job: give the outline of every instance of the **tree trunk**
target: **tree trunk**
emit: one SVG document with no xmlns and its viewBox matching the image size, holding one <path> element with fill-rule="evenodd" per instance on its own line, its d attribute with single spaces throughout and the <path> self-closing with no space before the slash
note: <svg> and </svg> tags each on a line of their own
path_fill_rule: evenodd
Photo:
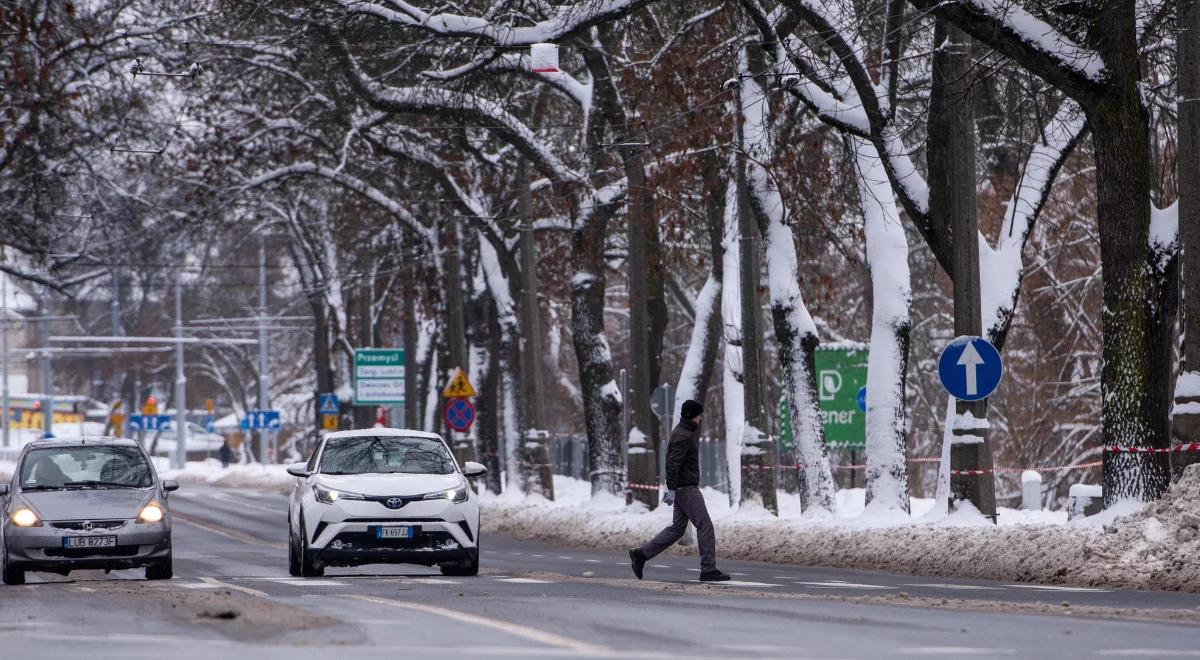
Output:
<svg viewBox="0 0 1200 660">
<path fill-rule="evenodd" d="M 1177 39 L 1178 134 L 1177 183 L 1179 192 L 1178 223 L 1182 262 L 1183 364 L 1176 384 L 1172 417 L 1172 440 L 1175 445 L 1188 444 L 1200 440 L 1200 2 L 1196 0 L 1180 0 L 1178 4 L 1179 28 Z M 1172 474 L 1177 479 L 1186 466 L 1200 461 L 1200 451 L 1171 453 Z"/>
<path fill-rule="evenodd" d="M 657 232 L 653 227 L 652 208 L 642 158 L 644 148 L 640 146 L 621 146 L 629 192 L 626 217 L 627 259 L 626 279 L 629 302 L 629 400 L 625 402 L 631 418 L 629 469 L 631 483 L 647 486 L 658 483 L 656 424 L 650 405 L 651 393 L 653 389 L 648 301 L 650 295 L 646 259 L 648 235 Z M 652 509 L 658 505 L 658 491 L 643 487 L 632 489 L 632 497 Z"/>
<path fill-rule="evenodd" d="M 623 495 L 622 463 L 620 430 L 622 400 L 613 376 L 612 360 L 604 328 L 605 274 L 604 253 L 608 208 L 593 208 L 582 211 L 586 217 L 576 219 L 577 228 L 572 231 L 572 264 L 575 272 L 571 284 L 572 324 L 573 342 L 578 364 L 587 434 L 593 495 L 604 493 Z"/>
<path fill-rule="evenodd" d="M 872 288 L 872 321 L 868 367 L 866 426 L 866 501 L 868 509 L 910 511 L 907 476 L 905 385 L 911 323 L 910 316 L 911 294 L 907 239 L 880 159 L 873 145 L 866 141 L 855 139 L 853 143 L 857 159 L 857 177 L 863 213 L 867 260 L 870 269 Z"/>
<path fill-rule="evenodd" d="M 726 189 L 725 198 L 722 266 L 721 313 L 723 328 L 724 351 L 723 360 L 723 406 L 730 504 L 735 507 L 740 505 L 742 489 L 742 435 L 745 424 L 745 402 L 743 382 L 741 298 L 740 257 L 739 253 L 740 235 L 737 213 L 738 194 L 736 185 L 728 185 Z"/>
<path fill-rule="evenodd" d="M 329 330 L 326 312 L 326 307 L 323 293 L 319 292 L 310 295 L 309 300 L 313 315 L 314 360 L 316 371 L 316 390 L 318 395 L 322 393 L 330 393 L 334 391 L 333 373 L 329 345 Z M 314 400 L 315 424 L 314 428 L 322 429 L 322 414 L 319 408 L 319 395 Z"/>
</svg>

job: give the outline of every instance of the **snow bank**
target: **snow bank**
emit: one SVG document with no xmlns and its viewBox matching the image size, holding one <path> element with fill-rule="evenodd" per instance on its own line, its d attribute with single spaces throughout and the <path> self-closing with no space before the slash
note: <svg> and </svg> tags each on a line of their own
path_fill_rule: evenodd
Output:
<svg viewBox="0 0 1200 660">
<path fill-rule="evenodd" d="M 764 512 L 730 509 L 725 494 L 706 488 L 703 492 L 717 530 L 720 557 L 798 564 L 870 569 L 911 574 L 1098 586 L 1200 591 L 1200 477 L 1200 467 L 1192 467 L 1163 501 L 1144 506 L 1129 502 L 1092 517 L 1068 523 L 1064 512 L 999 510 L 999 525 L 993 525 L 968 506 L 933 522 L 914 523 L 932 508 L 933 500 L 913 498 L 911 519 L 901 512 L 863 515 L 863 490 L 839 491 L 836 515 L 817 517 L 800 514 L 794 497 L 781 493 L 781 518 L 773 518 Z M 671 509 L 664 506 L 652 512 L 585 506 L 588 490 L 583 482 L 556 476 L 557 502 L 485 497 L 483 523 L 486 531 L 563 545 L 622 549 L 644 542 L 670 521 Z M 674 546 L 672 552 L 695 555 L 696 549 Z"/>
<path fill-rule="evenodd" d="M 296 478 L 286 473 L 286 465 L 233 465 L 223 469 L 219 461 L 211 459 L 206 461 L 188 462 L 183 470 L 168 469 L 169 463 L 166 459 L 155 458 L 156 469 L 161 479 L 173 479 L 182 484 L 196 484 L 235 488 L 244 488 L 279 492 L 285 494 L 289 492 Z"/>
</svg>

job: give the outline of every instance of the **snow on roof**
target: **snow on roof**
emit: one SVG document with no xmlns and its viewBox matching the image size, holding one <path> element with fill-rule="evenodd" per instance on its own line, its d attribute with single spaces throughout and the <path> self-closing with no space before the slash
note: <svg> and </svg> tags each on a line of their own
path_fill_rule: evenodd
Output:
<svg viewBox="0 0 1200 660">
<path fill-rule="evenodd" d="M 372 428 L 333 432 L 325 437 L 330 438 L 357 437 L 372 436 L 401 437 L 417 437 L 442 440 L 441 436 L 437 434 L 418 430 L 391 428 L 378 427 Z"/>
</svg>

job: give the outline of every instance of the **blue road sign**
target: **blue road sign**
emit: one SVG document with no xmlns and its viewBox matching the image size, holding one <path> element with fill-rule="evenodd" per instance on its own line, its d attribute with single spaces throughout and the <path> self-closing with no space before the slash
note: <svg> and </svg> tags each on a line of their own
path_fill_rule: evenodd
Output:
<svg viewBox="0 0 1200 660">
<path fill-rule="evenodd" d="M 173 420 L 173 416 L 167 415 L 145 415 L 138 414 L 134 415 L 130 415 L 127 420 L 127 430 L 132 433 L 146 431 L 165 431 L 170 430 Z"/>
<path fill-rule="evenodd" d="M 207 433 L 215 433 L 215 427 L 213 415 L 209 415 L 205 417 L 203 425 Z"/>
<path fill-rule="evenodd" d="M 241 425 L 243 429 L 250 430 L 259 430 L 263 429 L 272 430 L 278 430 L 281 425 L 280 414 L 278 410 L 248 410 L 246 418 L 243 419 Z"/>
<path fill-rule="evenodd" d="M 469 430 L 475 419 L 476 411 L 474 406 L 467 398 L 454 398 L 447 400 L 445 411 L 445 418 L 451 429 L 457 432 L 465 432 Z"/>
<path fill-rule="evenodd" d="M 992 394 L 1000 382 L 1003 374 L 1003 364 L 997 349 L 984 338 L 973 336 L 961 336 L 952 341 L 942 352 L 939 361 L 939 374 L 941 382 L 946 391 L 957 399 L 967 401 L 976 401 L 984 399 Z"/>
<path fill-rule="evenodd" d="M 330 393 L 320 393 L 319 396 L 318 412 L 323 415 L 328 414 L 335 415 L 339 413 L 339 400 L 336 394 Z"/>
<path fill-rule="evenodd" d="M 867 390 L 866 386 L 861 386 L 857 393 L 856 400 L 858 409 L 862 412 L 866 413 L 866 398 Z"/>
</svg>

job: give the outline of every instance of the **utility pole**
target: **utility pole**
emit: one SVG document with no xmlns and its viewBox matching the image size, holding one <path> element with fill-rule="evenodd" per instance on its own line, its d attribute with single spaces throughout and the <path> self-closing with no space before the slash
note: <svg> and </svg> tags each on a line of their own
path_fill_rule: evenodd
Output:
<svg viewBox="0 0 1200 660">
<path fill-rule="evenodd" d="M 629 407 L 632 426 L 640 432 L 643 444 L 630 448 L 629 467 L 631 482 L 644 485 L 633 491 L 633 498 L 654 509 L 659 500 L 658 492 L 644 486 L 658 482 L 658 453 L 655 449 L 656 427 L 650 407 L 652 389 L 651 360 L 649 329 L 649 287 L 646 250 L 648 226 L 652 222 L 649 192 L 647 188 L 644 164 L 645 143 L 628 141 L 629 135 L 627 130 L 622 137 L 627 140 L 617 145 L 623 157 L 628 185 L 626 222 L 627 258 L 627 285 L 629 304 L 630 395 L 624 402 L 624 406 Z"/>
<path fill-rule="evenodd" d="M 527 406 L 525 418 L 528 428 L 543 429 L 543 420 L 544 385 L 541 364 L 543 354 L 538 295 L 539 285 L 536 262 L 536 239 L 533 225 L 532 208 L 532 196 L 528 183 L 526 164 L 523 160 L 519 166 L 518 183 L 521 187 L 518 199 L 518 214 L 522 220 L 520 249 L 522 288 L 522 339 L 525 344 L 522 351 L 525 362 L 523 376 L 526 387 Z"/>
<path fill-rule="evenodd" d="M 10 403 L 8 350 L 9 316 L 7 287 L 8 275 L 0 272 L 0 368 L 3 372 L 0 376 L 0 396 L 3 400 L 0 404 L 0 428 L 2 432 L 3 447 L 10 447 Z"/>
<path fill-rule="evenodd" d="M 39 325 L 41 350 L 41 365 L 43 428 L 46 434 L 52 434 L 54 401 L 53 394 L 51 360 L 49 349 L 49 333 L 50 307 L 48 299 L 48 289 L 44 287 L 40 301 L 40 312 Z"/>
<path fill-rule="evenodd" d="M 179 257 L 180 264 L 175 273 L 175 334 L 176 342 L 175 353 L 176 369 L 175 392 L 175 405 L 176 409 L 175 432 L 176 449 L 173 464 L 174 469 L 183 469 L 186 465 L 186 447 L 189 434 L 187 424 L 187 417 L 186 380 L 184 362 L 183 328 L 182 309 L 182 253 Z"/>
<path fill-rule="evenodd" d="M 944 44 L 934 53 L 928 134 L 939 136 L 928 144 L 930 183 L 930 213 L 935 224 L 951 229 L 955 335 L 982 335 L 976 187 L 975 140 L 971 97 L 970 56 L 966 33 L 939 18 L 935 26 L 935 43 Z M 959 473 L 951 476 L 951 496 L 953 500 L 968 500 L 984 515 L 996 521 L 995 488 L 991 447 L 986 429 L 971 428 L 961 434 L 975 437 L 951 444 L 951 468 Z M 987 400 L 974 402 L 956 402 L 956 416 L 970 414 L 977 420 L 986 420 Z M 956 441 L 959 432 L 950 436 Z"/>
<path fill-rule="evenodd" d="M 445 257 L 445 277 L 444 286 L 446 293 L 445 303 L 446 307 L 447 339 L 450 363 L 444 373 L 451 373 L 456 367 L 467 371 L 468 366 L 464 309 L 463 280 L 461 262 L 461 239 L 458 223 L 452 219 L 446 226 L 443 235 L 443 244 Z M 467 438 L 466 434 L 458 433 L 447 427 L 446 432 L 452 440 L 451 445 L 459 463 L 476 459 L 472 441 Z"/>
<path fill-rule="evenodd" d="M 260 410 L 270 410 L 269 389 L 269 375 L 268 356 L 269 352 L 267 322 L 267 288 L 265 235 L 259 232 L 259 303 L 257 311 L 259 338 L 259 381 L 258 406 Z M 259 429 L 258 436 L 259 440 L 258 455 L 260 462 L 265 464 L 267 460 L 267 439 L 268 431 Z"/>
<path fill-rule="evenodd" d="M 736 181 L 738 189 L 739 263 L 741 295 L 742 345 L 745 425 L 752 429 L 754 436 L 752 441 L 762 452 L 743 454 L 742 502 L 752 498 L 759 499 L 763 507 L 777 513 L 775 482 L 774 455 L 763 433 L 765 419 L 761 345 L 762 333 L 761 305 L 759 295 L 760 269 L 757 245 L 757 227 L 751 211 L 746 162 L 742 92 L 739 86 L 736 102 L 738 110 L 736 117 L 738 148 L 736 159 Z M 739 69 L 743 66 L 745 53 L 738 53 Z M 746 444 L 748 434 L 744 432 L 742 442 Z"/>
</svg>

